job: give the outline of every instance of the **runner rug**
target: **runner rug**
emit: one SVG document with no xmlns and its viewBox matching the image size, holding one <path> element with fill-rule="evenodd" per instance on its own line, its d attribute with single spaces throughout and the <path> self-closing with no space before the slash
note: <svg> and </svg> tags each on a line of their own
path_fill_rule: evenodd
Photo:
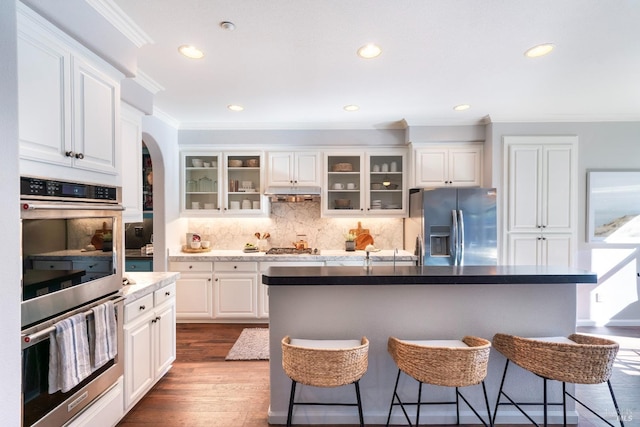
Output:
<svg viewBox="0 0 640 427">
<path fill-rule="evenodd" d="M 246 328 L 241 333 L 239 337 L 230 350 L 225 359 L 226 360 L 269 360 L 269 328 Z"/>
</svg>

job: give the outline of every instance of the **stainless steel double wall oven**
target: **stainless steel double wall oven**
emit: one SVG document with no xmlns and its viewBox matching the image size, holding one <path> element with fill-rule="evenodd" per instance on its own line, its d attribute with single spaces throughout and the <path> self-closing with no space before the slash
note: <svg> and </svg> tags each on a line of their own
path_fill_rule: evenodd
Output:
<svg viewBox="0 0 640 427">
<path fill-rule="evenodd" d="M 123 263 L 121 188 L 30 177 L 21 177 L 21 240 L 22 268 L 22 378 L 23 426 L 62 426 L 97 398 L 112 387 L 123 373 L 123 299 L 121 295 Z M 110 300 L 115 310 L 117 345 L 116 355 L 69 391 L 50 393 L 48 384 L 51 335 L 57 323 L 79 313 L 83 313 L 90 319 L 94 308 Z"/>
</svg>

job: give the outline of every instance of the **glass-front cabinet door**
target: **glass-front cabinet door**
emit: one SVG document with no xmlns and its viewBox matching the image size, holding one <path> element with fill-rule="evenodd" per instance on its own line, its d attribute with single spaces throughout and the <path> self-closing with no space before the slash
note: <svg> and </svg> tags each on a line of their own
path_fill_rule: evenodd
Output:
<svg viewBox="0 0 640 427">
<path fill-rule="evenodd" d="M 225 153 L 226 177 L 226 203 L 224 207 L 226 212 L 234 215 L 257 214 L 265 212 L 265 202 L 263 196 L 263 174 L 261 166 L 263 161 L 261 153 L 236 153 L 238 154 Z"/>
<path fill-rule="evenodd" d="M 222 165 L 220 153 L 209 153 L 200 152 L 196 153 L 185 153 L 181 156 L 182 162 L 182 172 L 181 186 L 182 190 L 181 211 L 185 213 L 210 213 L 219 211 L 221 207 L 220 178 L 221 180 L 220 172 Z"/>
<path fill-rule="evenodd" d="M 325 191 L 326 197 L 322 197 L 323 212 L 331 216 L 346 216 L 361 215 L 365 208 L 362 187 L 364 180 L 365 169 L 363 160 L 364 156 L 358 153 L 326 154 L 325 162 L 327 169 Z"/>
<path fill-rule="evenodd" d="M 326 171 L 322 202 L 322 214 L 328 217 L 357 216 L 404 217 L 407 212 L 407 157 L 406 150 L 389 150 L 365 153 L 361 152 L 341 152 L 325 153 L 325 159 Z"/>
<path fill-rule="evenodd" d="M 246 152 L 232 153 L 209 151 L 186 151 L 181 153 L 181 214 L 187 216 L 230 215 L 228 216 L 262 215 L 268 212 L 263 191 L 264 179 L 261 165 L 263 160 L 261 152 Z"/>
<path fill-rule="evenodd" d="M 404 215 L 406 211 L 405 203 L 407 190 L 406 185 L 407 180 L 406 175 L 406 153 L 393 153 L 370 154 L 367 157 L 367 197 L 366 204 L 369 214 L 373 215 L 390 216 Z"/>
</svg>

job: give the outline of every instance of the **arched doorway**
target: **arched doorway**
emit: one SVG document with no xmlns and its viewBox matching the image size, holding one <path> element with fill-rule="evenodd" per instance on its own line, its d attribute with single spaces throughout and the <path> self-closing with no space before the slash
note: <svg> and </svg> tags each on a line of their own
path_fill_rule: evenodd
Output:
<svg viewBox="0 0 640 427">
<path fill-rule="evenodd" d="M 142 132 L 142 140 L 149 153 L 153 167 L 153 183 L 152 187 L 153 195 L 153 219 L 154 271 L 167 271 L 166 258 L 165 254 L 167 246 L 166 239 L 165 218 L 166 216 L 164 204 L 165 196 L 165 164 L 159 144 L 149 133 Z"/>
</svg>

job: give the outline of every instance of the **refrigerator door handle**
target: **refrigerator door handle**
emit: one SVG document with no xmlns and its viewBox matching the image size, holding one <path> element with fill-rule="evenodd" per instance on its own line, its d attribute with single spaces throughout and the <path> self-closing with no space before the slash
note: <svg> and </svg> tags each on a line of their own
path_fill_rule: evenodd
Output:
<svg viewBox="0 0 640 427">
<path fill-rule="evenodd" d="M 464 231 L 464 215 L 462 210 L 459 210 L 458 213 L 459 218 L 458 223 L 459 230 L 458 249 L 457 253 L 458 257 L 458 262 L 455 264 L 462 265 L 462 261 L 464 256 L 464 242 L 465 238 Z"/>
<path fill-rule="evenodd" d="M 458 264 L 459 232 L 458 217 L 456 210 L 452 210 L 452 237 L 450 247 L 451 245 L 451 257 L 453 260 L 453 266 Z"/>
</svg>

